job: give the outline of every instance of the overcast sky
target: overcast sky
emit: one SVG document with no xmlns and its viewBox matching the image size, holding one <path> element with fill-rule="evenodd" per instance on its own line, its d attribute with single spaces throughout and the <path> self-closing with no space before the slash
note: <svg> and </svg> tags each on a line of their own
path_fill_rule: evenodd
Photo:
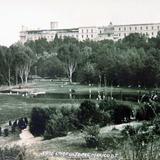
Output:
<svg viewBox="0 0 160 160">
<path fill-rule="evenodd" d="M 9 46 L 19 40 L 19 33 L 22 25 L 37 29 L 37 28 L 46 29 L 50 27 L 50 21 L 59 21 L 59 28 L 64 28 L 86 26 L 100 26 L 107 25 L 110 21 L 114 24 L 124 24 L 141 23 L 160 22 L 160 0 L 0 0 L 0 45 L 5 45 Z"/>
</svg>

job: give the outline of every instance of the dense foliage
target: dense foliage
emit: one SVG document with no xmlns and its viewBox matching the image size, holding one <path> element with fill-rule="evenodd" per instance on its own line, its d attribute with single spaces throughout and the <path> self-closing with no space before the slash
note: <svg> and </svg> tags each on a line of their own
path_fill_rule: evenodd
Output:
<svg viewBox="0 0 160 160">
<path fill-rule="evenodd" d="M 33 74 L 38 75 L 44 77 L 54 78 L 67 76 L 70 82 L 74 80 L 85 84 L 92 83 L 96 84 L 99 83 L 108 85 L 112 84 L 113 85 L 135 86 L 150 87 L 159 86 L 160 70 L 159 66 L 160 60 L 160 48 L 159 44 L 160 40 L 160 34 L 159 32 L 156 38 L 149 38 L 137 33 L 134 33 L 129 35 L 122 40 L 115 42 L 110 40 L 96 41 L 85 40 L 87 41 L 80 42 L 73 38 L 69 38 L 65 37 L 63 40 L 56 37 L 54 41 L 48 42 L 44 39 L 33 41 L 28 41 L 23 45 L 18 43 L 13 45 L 8 48 L 0 45 L 0 60 L 1 58 L 0 67 L 0 84 L 14 84 L 19 82 L 23 83 L 23 81 L 27 82 L 29 74 Z"/>
<path fill-rule="evenodd" d="M 49 111 L 47 109 L 39 108 L 41 107 L 36 107 L 32 109 L 31 115 L 30 130 L 33 135 L 38 136 L 43 135 L 45 131 L 47 122 L 49 118 Z"/>
</svg>

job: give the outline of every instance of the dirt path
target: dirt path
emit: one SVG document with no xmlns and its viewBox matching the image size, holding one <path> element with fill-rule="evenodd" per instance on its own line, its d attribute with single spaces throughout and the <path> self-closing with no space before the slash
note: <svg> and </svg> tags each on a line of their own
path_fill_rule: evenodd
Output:
<svg viewBox="0 0 160 160">
<path fill-rule="evenodd" d="M 124 129 L 127 125 L 129 125 L 133 127 L 134 127 L 138 126 L 142 124 L 141 122 L 128 122 L 130 123 L 125 123 L 117 125 L 112 125 L 101 128 L 100 133 L 103 134 L 111 132 L 113 129 L 116 129 L 120 131 Z"/>
<path fill-rule="evenodd" d="M 17 141 L 17 145 L 23 145 L 28 146 L 39 143 L 44 139 L 41 137 L 36 137 L 36 138 L 29 132 L 29 128 L 27 127 L 26 129 L 22 130 L 22 133 L 18 136 L 20 136 L 20 140 Z"/>
</svg>

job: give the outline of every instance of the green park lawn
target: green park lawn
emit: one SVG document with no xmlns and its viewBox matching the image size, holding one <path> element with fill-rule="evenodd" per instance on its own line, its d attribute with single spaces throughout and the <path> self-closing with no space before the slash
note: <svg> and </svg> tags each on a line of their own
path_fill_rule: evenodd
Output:
<svg viewBox="0 0 160 160">
<path fill-rule="evenodd" d="M 32 97 L 25 97 L 27 96 L 22 97 L 22 95 L 8 95 L 0 94 L 0 124 L 2 124 L 8 121 L 9 120 L 14 120 L 23 116 L 29 116 L 31 111 L 33 107 L 63 107 L 61 106 L 72 107 L 70 106 L 78 107 L 79 105 L 84 99 L 89 98 L 89 89 L 91 89 L 93 95 L 95 92 L 97 95 L 98 91 L 106 90 L 105 91 L 108 96 L 110 96 L 112 89 L 112 94 L 120 94 L 121 91 L 124 94 L 129 94 L 133 95 L 138 94 L 139 90 L 140 89 L 122 88 L 107 87 L 101 87 L 84 85 L 76 84 L 65 84 L 65 82 L 59 82 L 47 80 L 48 81 L 38 81 L 28 84 L 30 88 L 32 88 L 37 91 L 45 91 L 46 93 L 53 94 L 52 96 L 42 96 L 34 98 Z M 74 99 L 69 99 L 69 89 L 74 89 L 76 94 L 79 95 L 87 95 L 86 97 L 82 97 Z M 136 102 L 131 102 L 126 100 L 124 103 L 136 105 Z M 60 94 L 65 94 L 68 96 L 61 98 L 63 97 L 59 97 Z M 146 92 L 142 89 L 141 92 Z M 94 102 L 95 101 L 97 99 L 93 98 Z M 54 96 L 57 94 L 59 96 Z"/>
</svg>

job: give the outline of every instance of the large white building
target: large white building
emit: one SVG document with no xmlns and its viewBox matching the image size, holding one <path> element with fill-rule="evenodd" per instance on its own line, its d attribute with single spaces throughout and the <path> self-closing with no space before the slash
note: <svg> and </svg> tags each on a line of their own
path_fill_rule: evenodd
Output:
<svg viewBox="0 0 160 160">
<path fill-rule="evenodd" d="M 47 39 L 47 41 L 51 41 L 55 39 L 56 33 L 58 37 L 63 39 L 65 37 L 73 37 L 80 41 L 83 41 L 88 39 L 96 41 L 107 39 L 113 40 L 115 41 L 121 39 L 122 39 L 126 36 L 132 33 L 137 33 L 144 34 L 149 37 L 156 37 L 158 32 L 160 31 L 160 23 L 137 24 L 121 25 L 113 25 L 111 22 L 109 25 L 100 27 L 94 26 L 83 27 L 66 29 L 58 29 L 58 22 L 51 22 L 50 25 L 50 29 L 46 29 L 40 30 L 41 29 L 33 30 L 29 30 L 22 27 L 22 31 L 20 33 L 20 40 L 23 44 L 24 43 L 30 40 L 37 40 L 43 38 Z"/>
</svg>

